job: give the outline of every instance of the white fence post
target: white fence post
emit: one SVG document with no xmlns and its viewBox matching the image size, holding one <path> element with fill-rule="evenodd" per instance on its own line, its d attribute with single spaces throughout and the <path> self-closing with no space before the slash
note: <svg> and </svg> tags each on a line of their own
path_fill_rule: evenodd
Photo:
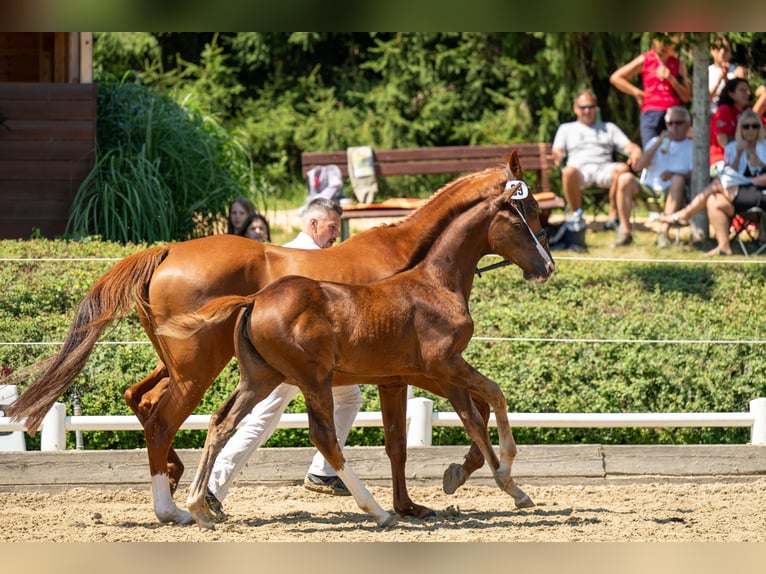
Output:
<svg viewBox="0 0 766 574">
<path fill-rule="evenodd" d="M 41 451 L 54 451 L 66 449 L 66 435 L 65 431 L 66 407 L 63 403 L 56 402 L 45 416 L 42 422 L 41 437 Z"/>
<path fill-rule="evenodd" d="M 418 397 L 407 400 L 407 409 L 410 420 L 407 435 L 407 446 L 432 446 L 432 423 L 433 401 L 424 397 Z"/>
<path fill-rule="evenodd" d="M 750 411 L 754 418 L 753 425 L 751 431 L 751 444 L 756 445 L 766 445 L 766 398 L 758 398 L 750 401 Z"/>
</svg>

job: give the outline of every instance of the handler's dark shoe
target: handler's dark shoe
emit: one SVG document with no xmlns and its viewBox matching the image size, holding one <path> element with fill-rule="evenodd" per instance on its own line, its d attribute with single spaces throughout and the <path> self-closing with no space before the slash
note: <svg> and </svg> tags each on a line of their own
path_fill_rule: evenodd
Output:
<svg viewBox="0 0 766 574">
<path fill-rule="evenodd" d="M 336 496 L 350 496 L 351 494 L 340 478 L 336 476 L 330 477 L 325 477 L 308 473 L 304 479 L 303 487 L 308 490 L 325 494 L 330 494 Z"/>
<path fill-rule="evenodd" d="M 213 513 L 215 521 L 224 521 L 227 517 L 223 510 L 222 504 L 208 487 L 206 490 L 205 500 L 209 510 Z"/>
</svg>

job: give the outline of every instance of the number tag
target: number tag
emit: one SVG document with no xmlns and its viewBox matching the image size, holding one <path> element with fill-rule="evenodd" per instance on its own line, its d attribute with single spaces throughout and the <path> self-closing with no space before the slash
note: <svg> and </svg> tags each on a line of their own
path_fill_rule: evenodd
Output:
<svg viewBox="0 0 766 574">
<path fill-rule="evenodd" d="M 511 200 L 520 200 L 526 198 L 529 194 L 529 189 L 527 185 L 524 181 L 520 180 L 510 180 L 506 183 L 505 190 L 509 191 L 518 185 L 518 187 L 511 197 Z"/>
</svg>

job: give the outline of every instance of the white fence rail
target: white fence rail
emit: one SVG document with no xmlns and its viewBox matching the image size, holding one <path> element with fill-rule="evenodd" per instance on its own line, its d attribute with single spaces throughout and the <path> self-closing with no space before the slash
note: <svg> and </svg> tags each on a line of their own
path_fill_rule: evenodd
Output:
<svg viewBox="0 0 766 574">
<path fill-rule="evenodd" d="M 758 398 L 750 401 L 750 412 L 698 413 L 509 413 L 509 419 L 512 427 L 582 428 L 649 427 L 751 427 L 751 445 L 766 445 L 766 398 Z M 43 421 L 41 431 L 41 450 L 48 451 L 66 449 L 66 431 L 108 431 L 143 430 L 136 416 L 67 416 L 65 404 L 56 402 Z M 407 437 L 407 446 L 431 446 L 431 429 L 435 426 L 463 426 L 457 414 L 452 412 L 433 412 L 433 401 L 420 397 L 408 400 L 407 413 L 408 428 Z M 281 418 L 277 428 L 308 428 L 308 419 L 305 413 L 284 413 Z M 359 412 L 355 421 L 355 427 L 382 427 L 381 412 Z M 192 415 L 181 426 L 181 430 L 207 430 L 211 415 Z M 21 432 L 27 430 L 23 422 L 16 423 L 5 417 L 0 417 L 0 433 Z M 494 415 L 490 419 L 490 426 L 496 425 Z"/>
</svg>

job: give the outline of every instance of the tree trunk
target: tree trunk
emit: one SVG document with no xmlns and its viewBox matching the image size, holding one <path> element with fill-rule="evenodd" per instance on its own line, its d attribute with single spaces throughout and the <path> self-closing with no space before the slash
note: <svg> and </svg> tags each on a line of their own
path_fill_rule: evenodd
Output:
<svg viewBox="0 0 766 574">
<path fill-rule="evenodd" d="M 703 191 L 710 181 L 709 154 L 710 120 L 710 109 L 708 85 L 709 43 L 707 35 L 701 34 L 702 38 L 692 46 L 693 56 L 692 87 L 692 102 L 694 131 L 693 142 L 693 165 L 691 181 L 691 192 L 692 198 Z M 703 211 L 691 219 L 691 237 L 693 242 L 705 241 L 709 236 L 709 223 L 706 211 Z"/>
</svg>

